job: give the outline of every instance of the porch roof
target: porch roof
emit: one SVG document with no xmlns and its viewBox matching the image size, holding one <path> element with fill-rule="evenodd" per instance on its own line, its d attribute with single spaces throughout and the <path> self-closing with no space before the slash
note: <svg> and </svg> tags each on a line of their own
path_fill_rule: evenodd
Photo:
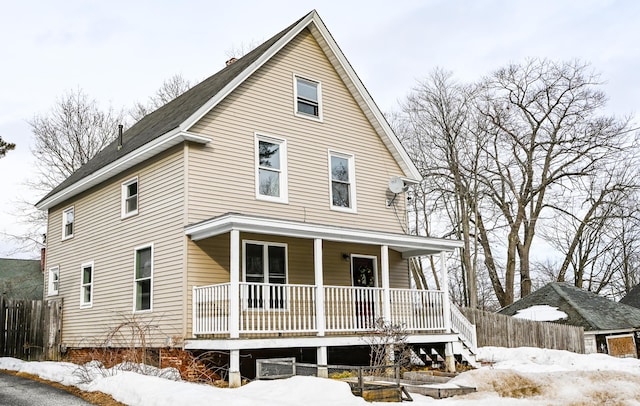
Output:
<svg viewBox="0 0 640 406">
<path fill-rule="evenodd" d="M 401 253 L 404 258 L 426 255 L 430 255 L 445 251 L 451 251 L 463 246 L 461 241 L 375 231 L 321 224 L 317 224 L 233 213 L 229 213 L 184 227 L 186 233 L 194 242 L 235 230 L 246 232 L 310 239 L 318 238 L 330 241 L 357 243 L 373 245 L 386 245 L 390 248 Z"/>
</svg>

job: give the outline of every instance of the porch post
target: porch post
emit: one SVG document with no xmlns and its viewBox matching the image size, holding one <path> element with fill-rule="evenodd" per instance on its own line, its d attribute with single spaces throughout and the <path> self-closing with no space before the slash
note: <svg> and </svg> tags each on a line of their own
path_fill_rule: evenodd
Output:
<svg viewBox="0 0 640 406">
<path fill-rule="evenodd" d="M 317 347 L 317 376 L 319 377 L 328 378 L 328 367 L 327 346 Z"/>
<path fill-rule="evenodd" d="M 317 334 L 319 336 L 325 336 L 325 315 L 324 308 L 325 302 L 323 278 L 323 240 L 318 238 L 314 239 L 314 273 L 315 277 L 316 299 L 315 305 Z"/>
<path fill-rule="evenodd" d="M 234 229 L 230 231 L 230 276 L 229 299 L 229 304 L 228 325 L 230 338 L 239 338 L 240 300 L 240 245 L 239 230 Z"/>
<path fill-rule="evenodd" d="M 451 332 L 451 320 L 450 299 L 448 287 L 448 276 L 447 269 L 445 252 L 441 250 L 440 254 L 441 272 L 441 288 L 443 292 L 443 309 L 444 327 L 447 332 Z"/>
<path fill-rule="evenodd" d="M 229 388 L 236 388 L 241 386 L 241 376 L 239 368 L 240 368 L 240 350 L 230 350 L 229 369 Z"/>
<path fill-rule="evenodd" d="M 383 294 L 383 318 L 385 322 L 391 322 L 391 304 L 390 291 L 389 268 L 389 254 L 387 245 L 381 245 L 381 271 Z"/>
</svg>

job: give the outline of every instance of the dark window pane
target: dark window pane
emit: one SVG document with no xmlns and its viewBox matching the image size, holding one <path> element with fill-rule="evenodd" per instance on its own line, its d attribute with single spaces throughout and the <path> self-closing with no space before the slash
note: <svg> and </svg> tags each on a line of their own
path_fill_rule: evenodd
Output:
<svg viewBox="0 0 640 406">
<path fill-rule="evenodd" d="M 83 284 L 87 284 L 92 282 L 92 268 L 90 267 L 86 267 L 84 268 L 83 269 L 83 278 L 82 282 Z"/>
<path fill-rule="evenodd" d="M 277 169 L 280 169 L 280 145 L 263 141 L 259 141 L 259 164 L 261 167 L 265 167 Z"/>
<path fill-rule="evenodd" d="M 264 282 L 264 273 L 263 250 L 263 246 L 255 244 L 246 244 L 245 249 L 245 259 L 246 281 L 260 283 Z"/>
<path fill-rule="evenodd" d="M 136 279 L 149 278 L 151 277 L 151 247 L 140 250 L 138 250 L 136 254 Z"/>
<path fill-rule="evenodd" d="M 333 206 L 344 207 L 350 207 L 349 184 L 336 182 L 332 182 L 332 195 L 333 203 L 332 201 Z"/>
<path fill-rule="evenodd" d="M 137 182 L 135 182 L 128 185 L 127 186 L 127 197 L 129 197 L 137 195 Z"/>
<path fill-rule="evenodd" d="M 129 213 L 134 211 L 137 210 L 137 196 L 131 196 L 133 197 L 128 197 L 126 200 L 126 212 Z"/>
<path fill-rule="evenodd" d="M 150 309 L 151 305 L 151 279 L 145 279 L 136 283 L 136 310 L 146 310 Z"/>
<path fill-rule="evenodd" d="M 279 173 L 277 172 L 264 169 L 259 169 L 259 194 L 261 195 L 279 197 Z"/>
<path fill-rule="evenodd" d="M 349 182 L 349 163 L 348 159 L 340 157 L 332 156 L 331 159 L 331 168 L 332 180 L 335 180 L 345 182 Z"/>
<path fill-rule="evenodd" d="M 91 290 L 90 286 L 85 286 L 83 289 L 83 303 L 90 303 L 91 301 Z"/>
<path fill-rule="evenodd" d="M 298 100 L 298 112 L 299 112 L 315 116 L 319 115 L 318 111 L 318 107 L 317 104 L 311 103 L 306 101 Z"/>
<path fill-rule="evenodd" d="M 285 265 L 286 261 L 285 254 L 285 248 L 280 246 L 268 246 L 269 274 L 269 283 L 277 283 L 284 284 L 286 281 L 286 272 Z"/>
</svg>

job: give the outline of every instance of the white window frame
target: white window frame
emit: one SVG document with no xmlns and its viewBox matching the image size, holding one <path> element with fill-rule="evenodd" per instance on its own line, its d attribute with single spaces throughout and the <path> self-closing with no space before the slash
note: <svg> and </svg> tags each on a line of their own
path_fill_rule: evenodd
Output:
<svg viewBox="0 0 640 406">
<path fill-rule="evenodd" d="M 138 214 L 139 206 L 140 185 L 139 184 L 138 178 L 137 176 L 126 181 L 121 184 L 121 218 L 126 218 L 134 216 Z M 137 192 L 135 196 L 136 200 L 136 209 L 129 212 L 127 212 L 127 200 L 133 196 L 128 196 L 128 186 L 134 183 L 138 184 L 137 185 Z"/>
<path fill-rule="evenodd" d="M 269 283 L 269 272 L 268 249 L 271 246 L 283 247 L 284 251 L 285 263 L 284 262 L 285 279 L 282 285 L 286 296 L 287 289 L 283 287 L 288 284 L 288 244 L 284 243 L 276 242 L 252 240 L 242 240 L 242 279 L 246 284 L 246 248 L 247 244 L 260 245 L 263 247 L 263 274 L 264 280 L 263 284 L 268 285 L 281 285 Z M 281 307 L 271 307 L 269 303 L 269 291 L 267 288 L 264 298 L 263 296 L 264 305 L 261 307 L 255 307 L 250 309 L 276 311 L 285 311 L 289 310 L 289 298 L 285 296 L 285 306 Z M 243 309 L 245 310 L 249 309 L 248 303 L 243 301 Z"/>
<path fill-rule="evenodd" d="M 94 295 L 93 294 L 94 290 L 95 274 L 94 262 L 92 261 L 81 265 L 80 276 L 80 308 L 88 308 L 92 307 Z M 84 277 L 84 271 L 87 267 L 91 269 L 91 282 L 85 284 Z M 90 300 L 87 302 L 85 302 L 85 296 L 84 294 L 87 288 L 89 289 Z"/>
<path fill-rule="evenodd" d="M 312 79 L 307 76 L 303 75 L 293 74 L 294 108 L 294 112 L 295 116 L 317 121 L 323 122 L 323 113 L 322 90 L 322 83 L 318 80 Z M 318 116 L 302 112 L 298 110 L 298 80 L 316 84 L 318 109 Z"/>
<path fill-rule="evenodd" d="M 47 296 L 57 296 L 59 293 L 60 274 L 60 270 L 59 266 L 55 266 L 48 269 L 48 279 Z M 54 280 L 54 275 L 57 276 L 57 280 Z M 57 281 L 57 287 L 55 284 Z"/>
<path fill-rule="evenodd" d="M 70 239 L 74 237 L 76 223 L 75 220 L 75 211 L 74 206 L 70 206 L 62 211 L 62 240 Z M 72 224 L 71 229 L 71 233 L 67 235 L 66 229 L 68 214 L 72 212 L 73 221 L 70 223 Z"/>
<path fill-rule="evenodd" d="M 357 213 L 356 187 L 355 164 L 355 155 L 353 154 L 341 152 L 333 150 L 328 150 L 328 164 L 329 196 L 329 201 L 330 209 L 332 210 L 351 213 Z M 332 172 L 332 165 L 331 161 L 333 156 L 349 160 L 348 161 L 349 167 L 349 195 L 350 207 L 335 206 L 333 203 L 333 190 L 332 185 L 333 181 Z"/>
<path fill-rule="evenodd" d="M 152 243 L 150 244 L 142 245 L 134 248 L 134 252 L 133 281 L 133 313 L 145 313 L 153 311 L 153 292 L 154 284 L 153 280 L 154 274 L 154 244 Z M 137 252 L 148 248 L 150 249 L 151 267 L 151 273 L 149 277 L 150 283 L 149 309 L 137 309 L 137 286 L 138 282 L 148 278 L 142 278 L 138 279 L 136 276 L 137 274 Z"/>
<path fill-rule="evenodd" d="M 280 203 L 288 203 L 288 172 L 287 168 L 288 164 L 287 157 L 287 143 L 285 139 L 259 133 L 254 133 L 254 141 L 255 189 L 256 199 Z M 280 159 L 280 170 L 264 168 L 279 173 L 279 196 L 274 196 L 264 195 L 260 193 L 260 178 L 259 143 L 261 141 L 279 145 Z"/>
</svg>

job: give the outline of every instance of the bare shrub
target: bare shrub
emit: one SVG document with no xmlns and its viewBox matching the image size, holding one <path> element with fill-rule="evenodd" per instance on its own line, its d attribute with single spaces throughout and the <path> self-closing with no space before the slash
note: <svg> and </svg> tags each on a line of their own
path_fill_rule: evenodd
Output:
<svg viewBox="0 0 640 406">
<path fill-rule="evenodd" d="M 411 349 L 407 342 L 408 333 L 403 325 L 396 324 L 386 321 L 382 318 L 377 318 L 375 325 L 375 329 L 373 333 L 363 338 L 370 348 L 370 366 L 378 368 L 372 371 L 373 375 L 382 373 L 383 366 L 393 363 L 397 364 L 401 367 L 409 367 L 411 364 Z"/>
</svg>

